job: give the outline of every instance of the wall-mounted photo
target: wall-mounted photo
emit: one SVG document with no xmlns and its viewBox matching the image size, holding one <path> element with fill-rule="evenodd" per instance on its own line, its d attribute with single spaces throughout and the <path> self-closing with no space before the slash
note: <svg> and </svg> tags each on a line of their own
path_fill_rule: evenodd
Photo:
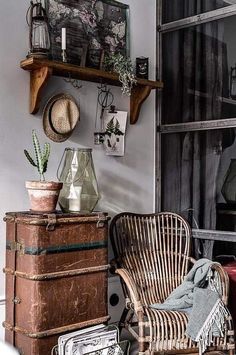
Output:
<svg viewBox="0 0 236 355">
<path fill-rule="evenodd" d="M 107 155 L 120 156 L 124 156 L 125 152 L 125 135 L 127 120 L 127 112 L 123 111 L 119 111 L 113 112 L 114 111 L 105 110 L 103 117 L 104 137 L 104 148 Z"/>
<path fill-rule="evenodd" d="M 129 6 L 113 0 L 46 0 L 46 8 L 50 26 L 50 34 L 52 46 L 51 51 L 51 56 L 53 60 L 62 61 L 62 28 L 66 28 L 66 48 L 67 62 L 81 66 L 81 59 L 84 63 L 84 57 L 86 57 L 85 65 L 96 68 L 100 68 L 105 53 L 109 53 L 118 52 L 124 55 L 129 55 Z"/>
</svg>

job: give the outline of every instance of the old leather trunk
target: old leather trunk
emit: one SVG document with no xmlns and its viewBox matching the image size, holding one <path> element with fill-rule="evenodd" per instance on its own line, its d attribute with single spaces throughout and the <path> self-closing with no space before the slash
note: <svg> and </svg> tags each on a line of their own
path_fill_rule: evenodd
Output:
<svg viewBox="0 0 236 355">
<path fill-rule="evenodd" d="M 52 347 L 57 344 L 58 336 L 70 331 L 76 330 L 86 326 L 102 323 L 108 321 L 107 308 L 107 232 L 108 216 L 103 213 L 95 213 L 87 215 L 58 213 L 49 215 L 24 212 L 17 213 L 7 213 L 5 217 L 7 238 L 6 245 L 6 267 L 4 271 L 6 275 L 6 304 L 5 339 L 19 349 L 22 355 L 50 355 Z"/>
</svg>

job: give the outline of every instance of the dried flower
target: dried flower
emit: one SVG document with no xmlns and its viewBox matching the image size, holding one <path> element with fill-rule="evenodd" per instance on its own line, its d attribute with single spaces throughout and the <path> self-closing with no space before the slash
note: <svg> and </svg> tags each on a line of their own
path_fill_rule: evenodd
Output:
<svg viewBox="0 0 236 355">
<path fill-rule="evenodd" d="M 127 95 L 130 96 L 133 85 L 137 83 L 136 76 L 135 78 L 134 71 L 131 59 L 128 57 L 123 56 L 123 55 L 119 53 L 117 54 L 112 54 L 106 57 L 104 62 L 105 68 L 106 70 L 113 71 L 119 74 L 119 79 L 122 84 L 122 93 Z"/>
</svg>

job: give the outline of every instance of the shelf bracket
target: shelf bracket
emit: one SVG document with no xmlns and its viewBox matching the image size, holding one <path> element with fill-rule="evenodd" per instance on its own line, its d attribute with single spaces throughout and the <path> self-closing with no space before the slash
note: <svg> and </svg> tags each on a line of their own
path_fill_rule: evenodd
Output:
<svg viewBox="0 0 236 355">
<path fill-rule="evenodd" d="M 152 89 L 152 87 L 150 86 L 144 86 L 136 85 L 138 86 L 134 86 L 132 89 L 130 100 L 130 122 L 131 124 L 135 124 L 137 122 L 142 104 L 147 98 L 149 95 Z"/>
<path fill-rule="evenodd" d="M 50 68 L 46 66 L 40 68 L 32 70 L 30 73 L 30 113 L 33 114 L 37 113 L 39 109 L 40 105 L 41 95 L 42 91 L 48 80 L 52 74 L 52 68 Z"/>
</svg>

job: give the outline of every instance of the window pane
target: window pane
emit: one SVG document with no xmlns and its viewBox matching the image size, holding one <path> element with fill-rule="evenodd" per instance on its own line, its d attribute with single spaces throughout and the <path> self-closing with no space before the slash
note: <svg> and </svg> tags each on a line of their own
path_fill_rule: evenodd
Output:
<svg viewBox="0 0 236 355">
<path fill-rule="evenodd" d="M 236 211 L 236 160 L 230 160 L 236 158 L 236 150 L 235 129 L 224 129 L 218 130 L 169 134 L 162 135 L 162 210 L 177 212 L 187 218 L 193 228 L 210 229 L 208 230 L 220 229 L 225 230 L 225 213 L 221 211 L 226 208 L 225 196 L 228 202 L 226 206 Z M 224 183 L 226 174 L 229 168 L 231 163 L 231 173 L 226 183 Z M 233 222 L 228 227 L 229 230 L 234 230 L 234 226 Z M 221 192 L 224 185 L 223 194 Z"/>
<path fill-rule="evenodd" d="M 224 19 L 193 27 L 167 33 L 163 35 L 163 79 L 164 83 L 163 98 L 163 124 L 171 124 L 183 122 L 200 121 L 210 120 L 224 118 L 236 118 L 236 68 L 232 72 L 233 80 L 231 86 L 231 68 L 235 67 L 236 59 L 236 43 L 235 39 L 236 27 L 236 16 L 232 16 Z"/>
<path fill-rule="evenodd" d="M 163 11 L 163 20 L 162 18 L 163 23 L 166 23 L 192 16 L 202 13 L 218 9 L 230 5 L 235 4 L 235 0 L 230 0 L 226 1 L 220 0 L 165 0 L 162 1 Z"/>
</svg>

